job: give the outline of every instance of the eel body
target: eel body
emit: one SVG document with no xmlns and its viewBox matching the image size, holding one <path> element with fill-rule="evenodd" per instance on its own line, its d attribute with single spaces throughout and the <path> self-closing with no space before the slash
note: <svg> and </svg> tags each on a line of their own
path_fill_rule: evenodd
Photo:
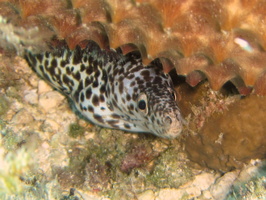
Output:
<svg viewBox="0 0 266 200">
<path fill-rule="evenodd" d="M 73 50 L 66 48 L 59 48 L 52 51 L 36 54 L 29 51 L 25 51 L 25 57 L 27 61 L 36 73 L 58 90 L 70 98 L 73 102 L 78 111 L 90 121 L 98 125 L 105 127 L 125 130 L 131 132 L 147 132 L 163 138 L 174 138 L 181 134 L 182 128 L 182 119 L 179 108 L 176 102 L 176 96 L 172 81 L 169 75 L 163 72 L 162 65 L 158 62 L 152 62 L 148 66 L 144 66 L 138 52 L 132 52 L 124 55 L 117 50 L 102 50 L 95 42 L 90 42 L 83 50 L 78 46 Z"/>
</svg>

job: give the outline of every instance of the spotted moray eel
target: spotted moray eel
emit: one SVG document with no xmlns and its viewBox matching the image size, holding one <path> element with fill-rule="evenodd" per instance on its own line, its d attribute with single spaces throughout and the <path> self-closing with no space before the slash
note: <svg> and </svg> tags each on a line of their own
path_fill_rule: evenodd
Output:
<svg viewBox="0 0 266 200">
<path fill-rule="evenodd" d="M 182 128 L 182 119 L 179 108 L 176 102 L 176 96 L 172 81 L 169 75 L 164 73 L 162 69 L 162 65 L 158 62 L 154 62 L 147 66 L 142 65 L 141 57 L 137 52 L 133 52 L 123 55 L 121 51 L 117 50 L 102 50 L 95 42 L 91 42 L 83 49 L 77 46 L 74 51 L 66 48 L 59 48 L 51 52 L 47 52 L 39 54 L 35 54 L 28 51 L 25 52 L 25 58 L 34 71 L 54 87 L 73 100 L 75 106 L 78 111 L 90 121 L 98 125 L 105 127 L 125 130 L 131 132 L 143 132 L 150 133 L 163 138 L 174 138 L 181 134 Z"/>
</svg>

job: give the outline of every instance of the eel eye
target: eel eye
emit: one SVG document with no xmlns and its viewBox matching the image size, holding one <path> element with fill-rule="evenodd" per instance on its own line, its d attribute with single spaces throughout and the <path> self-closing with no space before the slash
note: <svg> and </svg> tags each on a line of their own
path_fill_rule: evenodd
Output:
<svg viewBox="0 0 266 200">
<path fill-rule="evenodd" d="M 139 110 L 145 113 L 146 114 L 148 113 L 147 98 L 146 94 L 142 93 L 144 94 L 139 95 L 138 100 L 138 106 Z"/>
<path fill-rule="evenodd" d="M 168 89 L 172 96 L 175 101 L 177 100 L 177 96 L 175 91 L 169 88 Z"/>
<path fill-rule="evenodd" d="M 172 96 L 175 101 L 177 100 L 176 93 L 174 92 L 172 92 Z"/>
<path fill-rule="evenodd" d="M 138 103 L 138 105 L 139 109 L 144 110 L 146 109 L 146 104 L 145 100 L 140 100 Z"/>
</svg>

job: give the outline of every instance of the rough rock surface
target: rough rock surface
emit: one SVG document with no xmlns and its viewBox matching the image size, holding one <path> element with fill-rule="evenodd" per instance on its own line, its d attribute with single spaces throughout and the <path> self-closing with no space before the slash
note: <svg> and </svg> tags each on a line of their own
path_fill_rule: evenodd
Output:
<svg viewBox="0 0 266 200">
<path fill-rule="evenodd" d="M 23 198 L 32 199 L 58 199 L 67 198 L 104 200 L 113 199 L 137 199 L 154 200 L 189 199 L 193 198 L 200 199 L 216 199 L 222 195 L 226 197 L 237 182 L 238 176 L 241 182 L 251 179 L 261 167 L 260 161 L 251 163 L 245 167 L 224 174 L 210 170 L 196 169 L 191 165 L 184 150 L 182 139 L 171 141 L 140 134 L 129 134 L 119 131 L 98 128 L 79 118 L 72 112 L 66 99 L 59 93 L 49 100 L 49 104 L 56 105 L 46 109 L 39 102 L 43 95 L 49 94 L 54 91 L 34 74 L 28 67 L 25 61 L 19 58 L 14 59 L 5 57 L 1 67 L 1 72 L 7 77 L 9 73 L 17 73 L 17 78 L 14 83 L 8 78 L 1 81 L 0 97 L 1 101 L 0 114 L 0 130 L 1 134 L 0 159 L 1 164 L 0 171 L 0 179 L 2 184 L 0 188 L 0 199 L 19 199 Z M 254 196 L 263 195 L 263 191 L 254 190 L 250 195 Z M 263 181 L 260 177 L 258 187 L 262 188 Z M 9 66 L 9 71 L 2 70 Z M 30 93 L 32 98 L 28 97 Z"/>
<path fill-rule="evenodd" d="M 0 190 L 0 198 L 14 197 L 18 199 L 22 196 L 33 199 L 50 199 L 69 198 L 90 199 L 167 199 L 215 199 L 224 198 L 228 195 L 253 199 L 265 196 L 265 164 L 261 167 L 260 162 L 253 159 L 265 159 L 266 152 L 265 129 L 265 98 L 254 94 L 265 95 L 265 55 L 266 41 L 265 10 L 266 2 L 254 0 L 250 1 L 224 1 L 192 0 L 180 1 L 168 0 L 164 1 L 154 0 L 126 0 L 122 2 L 115 0 L 62 0 L 55 2 L 51 0 L 33 1 L 1 0 L 0 5 L 0 40 L 1 44 L 0 87 L 0 128 L 1 138 L 0 155 L 1 159 L 0 172 L 1 185 Z M 187 83 L 177 86 L 182 113 L 188 123 L 181 139 L 172 141 L 164 140 L 145 135 L 129 134 L 119 131 L 100 129 L 81 119 L 72 112 L 66 99 L 37 77 L 22 59 L 9 54 L 11 48 L 20 53 L 26 48 L 31 48 L 36 51 L 48 50 L 50 46 L 60 46 L 63 38 L 71 49 L 81 42 L 90 39 L 95 41 L 104 49 L 120 47 L 124 53 L 137 49 L 141 52 L 145 64 L 159 57 L 167 72 L 174 68 L 179 75 L 184 75 Z M 228 96 L 228 87 L 235 91 L 234 85 L 238 92 L 244 95 L 253 94 L 244 98 L 239 95 Z M 240 186 L 243 181 L 249 181 L 247 190 Z M 253 179 L 258 170 L 264 172 L 257 179 Z M 213 90 L 226 90 L 225 94 Z M 178 82 L 180 77 L 175 77 L 174 81 Z M 209 82 L 201 82 L 207 78 Z"/>
</svg>

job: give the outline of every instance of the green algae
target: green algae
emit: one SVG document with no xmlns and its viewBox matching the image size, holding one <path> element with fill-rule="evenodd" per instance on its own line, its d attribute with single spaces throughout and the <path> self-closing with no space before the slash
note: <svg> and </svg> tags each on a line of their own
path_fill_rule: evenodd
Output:
<svg viewBox="0 0 266 200">
<path fill-rule="evenodd" d="M 158 188 L 176 188 L 192 179 L 193 175 L 191 169 L 187 166 L 185 162 L 179 159 L 180 151 L 174 148 L 169 148 L 167 151 L 162 154 L 156 162 L 157 162 L 157 164 L 154 169 L 152 173 L 148 176 L 147 177 L 148 181 L 149 181 Z"/>
<path fill-rule="evenodd" d="M 3 144 L 2 142 L 4 148 L 9 151 L 13 151 L 13 150 L 17 149 L 19 143 L 23 140 L 21 136 L 20 135 L 15 133 L 10 129 L 4 129 L 1 131 L 4 136 L 2 139 Z"/>
<path fill-rule="evenodd" d="M 6 196 L 9 196 L 15 194 L 20 194 L 23 190 L 23 185 L 21 182 L 19 177 L 27 170 L 30 162 L 30 158 L 28 153 L 27 153 L 25 149 L 20 149 L 19 151 L 13 152 L 8 152 L 5 156 L 4 152 L 5 152 L 4 146 L 0 142 L 0 164 L 1 162 L 0 171 L 0 199 L 5 199 Z"/>
<path fill-rule="evenodd" d="M 40 171 L 38 171 L 38 167 L 32 158 L 33 156 L 34 150 L 26 147 L 26 146 L 19 147 L 17 144 L 21 138 L 17 137 L 14 131 L 8 130 L 6 136 L 0 135 L 0 164 L 0 199 L 7 200 L 13 200 L 30 199 L 34 200 L 39 199 L 59 199 L 64 197 L 63 192 L 59 184 L 56 179 L 52 180 L 47 180 L 45 175 Z"/>
<path fill-rule="evenodd" d="M 177 188 L 192 178 L 192 174 L 191 170 L 187 168 L 184 159 L 184 153 L 178 144 L 174 143 L 168 143 L 157 138 L 139 135 L 126 134 L 122 131 L 100 128 L 94 136 L 81 146 L 78 141 L 71 143 L 69 154 L 69 163 L 68 167 L 58 171 L 54 174 L 59 177 L 59 183 L 65 187 L 74 187 L 85 190 L 98 190 L 102 195 L 107 196 L 111 199 L 123 198 L 124 199 L 132 199 L 138 193 L 143 192 L 143 186 L 156 189 L 161 188 Z M 129 162 L 135 159 L 134 152 L 139 153 L 137 152 L 143 150 L 149 153 L 146 155 L 153 156 L 142 164 L 125 171 L 122 168 L 123 162 Z M 165 146 L 166 150 L 159 153 L 150 153 L 151 149 L 156 142 L 158 147 L 168 144 L 169 147 Z M 131 191 L 134 186 L 134 192 Z M 131 153 L 134 155 L 130 157 Z M 80 140 L 83 140 L 81 136 Z M 70 176 L 72 181 L 70 181 Z"/>
<path fill-rule="evenodd" d="M 69 136 L 73 138 L 76 138 L 80 136 L 84 135 L 85 131 L 85 128 L 81 126 L 77 123 L 72 123 L 71 125 L 70 123 L 69 130 Z"/>
<path fill-rule="evenodd" d="M 242 183 L 238 183 L 233 186 L 232 192 L 228 195 L 227 199 L 229 200 L 248 199 L 246 200 L 264 199 L 266 196 L 266 163 L 264 160 L 264 163 L 260 169 L 257 172 L 251 179 L 247 181 Z"/>
<path fill-rule="evenodd" d="M 6 126 L 6 122 L 0 119 L 0 132 L 3 136 L 4 135 L 4 131 Z"/>
<path fill-rule="evenodd" d="M 6 98 L 2 95 L 0 95 L 0 116 L 6 114 L 6 113 L 9 109 L 9 104 Z"/>
</svg>

